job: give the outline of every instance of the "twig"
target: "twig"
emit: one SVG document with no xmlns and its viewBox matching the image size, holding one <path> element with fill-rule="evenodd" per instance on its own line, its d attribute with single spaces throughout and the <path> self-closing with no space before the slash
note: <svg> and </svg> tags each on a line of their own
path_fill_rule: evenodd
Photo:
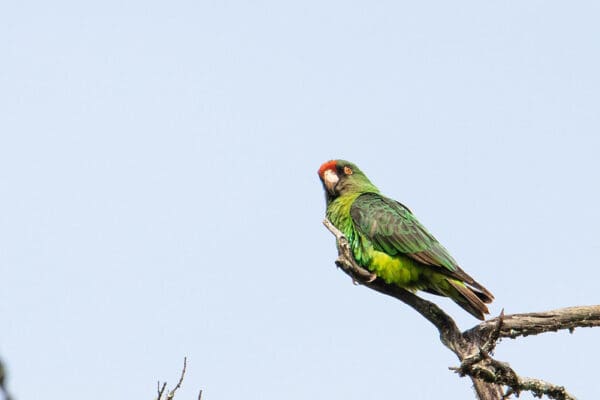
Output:
<svg viewBox="0 0 600 400">
<path fill-rule="evenodd" d="M 472 380 L 477 394 L 480 400 L 500 400 L 523 391 L 529 391 L 539 397 L 545 395 L 552 399 L 563 400 L 575 400 L 563 387 L 537 379 L 520 377 L 508 364 L 494 359 L 490 355 L 500 338 L 508 337 L 513 338 L 566 329 L 572 331 L 577 327 L 587 327 L 600 326 L 600 306 L 586 306 L 572 307 L 539 313 L 504 315 L 504 311 L 497 317 L 479 324 L 463 333 L 459 330 L 453 319 L 436 305 L 406 290 L 386 283 L 375 275 L 357 264 L 347 239 L 329 220 L 325 219 L 323 223 L 336 238 L 338 257 L 335 263 L 339 267 L 357 283 L 398 299 L 412 307 L 435 326 L 440 333 L 440 338 L 443 344 L 455 353 L 461 362 L 461 366 L 450 368 L 463 376 L 469 376 Z M 505 386 L 509 389 L 505 392 L 501 389 Z"/>
<path fill-rule="evenodd" d="M 160 381 L 157 382 L 158 389 L 157 387 L 158 395 L 157 400 L 162 400 L 162 397 L 164 392 L 166 388 L 167 382 L 164 382 L 161 388 Z"/>
<path fill-rule="evenodd" d="M 184 357 L 184 361 L 182 370 L 180 378 L 177 384 L 169 393 L 167 397 L 167 400 L 171 400 L 175 397 L 175 392 L 180 388 L 184 378 L 186 370 L 187 364 L 187 357 Z"/>
<path fill-rule="evenodd" d="M 181 373 L 179 380 L 177 384 L 167 395 L 166 400 L 172 400 L 174 397 L 177 390 L 181 387 L 185 374 L 187 366 L 187 357 L 184 357 L 183 367 Z M 158 395 L 157 400 L 162 400 L 162 398 L 166 388 L 167 382 L 164 382 L 161 387 L 160 381 L 158 381 L 158 389 L 157 387 Z"/>
</svg>

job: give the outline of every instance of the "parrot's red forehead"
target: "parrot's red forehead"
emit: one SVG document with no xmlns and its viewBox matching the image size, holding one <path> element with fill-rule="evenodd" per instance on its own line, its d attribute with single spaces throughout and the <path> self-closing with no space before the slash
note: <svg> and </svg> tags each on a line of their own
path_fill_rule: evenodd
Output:
<svg viewBox="0 0 600 400">
<path fill-rule="evenodd" d="M 337 163 L 336 160 L 330 160 L 321 165 L 321 166 L 318 171 L 319 176 L 322 178 L 326 170 L 331 170 L 335 171 L 337 167 Z"/>
</svg>

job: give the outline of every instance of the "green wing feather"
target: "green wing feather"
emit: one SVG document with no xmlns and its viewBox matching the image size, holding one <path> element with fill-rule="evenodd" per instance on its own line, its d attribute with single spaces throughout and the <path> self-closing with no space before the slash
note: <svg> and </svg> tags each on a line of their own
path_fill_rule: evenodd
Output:
<svg viewBox="0 0 600 400">
<path fill-rule="evenodd" d="M 375 249 L 391 255 L 401 254 L 409 257 L 425 265 L 436 268 L 441 272 L 453 278 L 458 279 L 474 287 L 486 297 L 494 298 L 490 292 L 463 271 L 448 252 L 419 222 L 408 208 L 396 201 L 376 193 L 363 193 L 353 203 L 350 210 L 351 216 L 357 230 L 372 242 Z"/>
<path fill-rule="evenodd" d="M 352 205 L 350 212 L 356 227 L 362 234 L 367 236 L 374 244 L 376 249 L 391 255 L 395 255 L 399 253 L 406 255 L 426 265 L 442 267 L 452 272 L 456 271 L 458 265 L 443 246 L 422 226 L 409 209 L 396 201 L 375 193 L 367 193 L 358 197 Z"/>
</svg>

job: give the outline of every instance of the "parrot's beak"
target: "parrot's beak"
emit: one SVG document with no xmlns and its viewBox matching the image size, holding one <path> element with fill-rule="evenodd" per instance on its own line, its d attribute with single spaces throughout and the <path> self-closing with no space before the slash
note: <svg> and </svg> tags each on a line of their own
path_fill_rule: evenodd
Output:
<svg viewBox="0 0 600 400">
<path fill-rule="evenodd" d="M 331 195 L 335 195 L 335 188 L 338 182 L 339 182 L 339 178 L 338 176 L 334 171 L 330 170 L 326 170 L 323 175 L 323 182 L 327 190 Z"/>
</svg>

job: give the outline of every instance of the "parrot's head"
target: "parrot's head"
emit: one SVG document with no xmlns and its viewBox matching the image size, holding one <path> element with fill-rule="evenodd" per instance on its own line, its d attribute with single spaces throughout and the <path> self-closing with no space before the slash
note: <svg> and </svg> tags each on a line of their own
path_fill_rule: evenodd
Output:
<svg viewBox="0 0 600 400">
<path fill-rule="evenodd" d="M 338 197 L 347 194 L 374 192 L 376 193 L 380 191 L 373 185 L 362 171 L 353 163 L 343 160 L 333 160 L 323 163 L 317 172 L 324 188 L 326 196 L 327 204 L 334 200 Z"/>
</svg>

